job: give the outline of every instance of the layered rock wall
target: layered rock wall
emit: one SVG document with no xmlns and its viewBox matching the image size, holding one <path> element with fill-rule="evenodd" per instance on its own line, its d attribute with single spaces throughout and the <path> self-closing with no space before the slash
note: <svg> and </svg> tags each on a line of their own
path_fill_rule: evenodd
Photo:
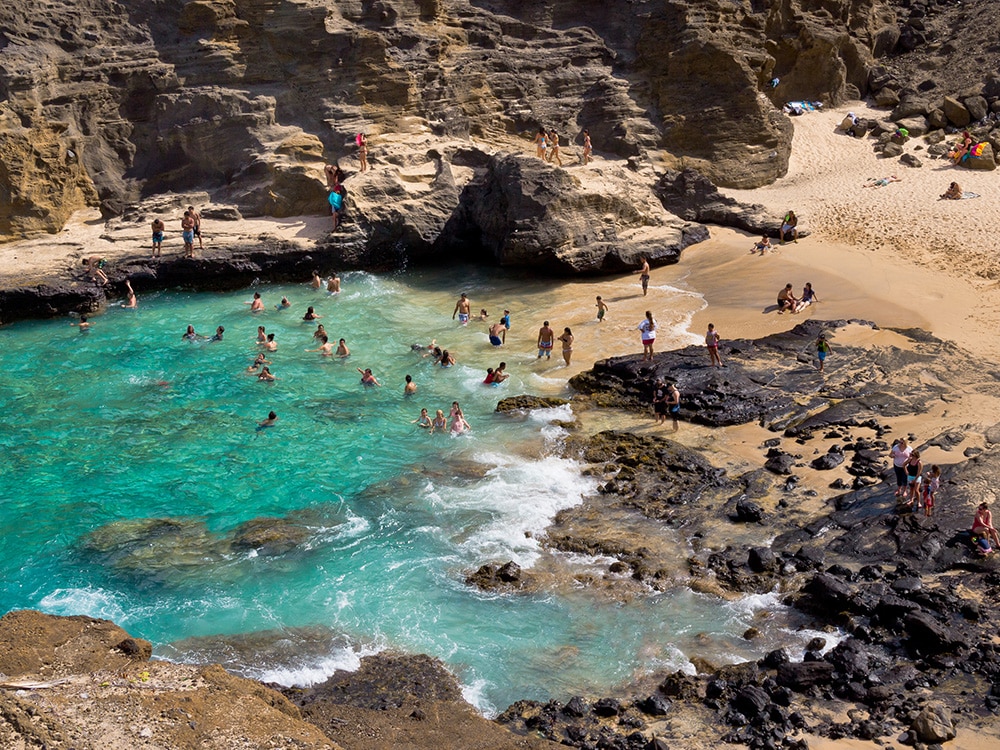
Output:
<svg viewBox="0 0 1000 750">
<path fill-rule="evenodd" d="M 865 89 L 870 53 L 885 15 L 872 0 L 772 3 L 707 0 L 588 5 L 562 0 L 522 3 L 511 0 L 334 1 L 330 0 L 138 0 L 125 6 L 110 0 L 28 3 L 16 0 L 0 7 L 0 156 L 0 240 L 59 229 L 74 208 L 99 205 L 108 217 L 146 194 L 204 188 L 246 213 L 285 216 L 322 209 L 322 164 L 354 155 L 353 134 L 368 132 L 378 164 L 378 147 L 417 134 L 456 140 L 484 140 L 501 152 L 531 149 L 526 140 L 540 123 L 559 130 L 565 144 L 579 143 L 583 127 L 589 128 L 597 151 L 612 158 L 633 157 L 701 169 L 718 184 L 747 187 L 769 182 L 785 172 L 791 128 L 773 104 L 787 94 L 836 101 Z M 787 83 L 765 96 L 771 75 L 780 75 Z"/>
</svg>

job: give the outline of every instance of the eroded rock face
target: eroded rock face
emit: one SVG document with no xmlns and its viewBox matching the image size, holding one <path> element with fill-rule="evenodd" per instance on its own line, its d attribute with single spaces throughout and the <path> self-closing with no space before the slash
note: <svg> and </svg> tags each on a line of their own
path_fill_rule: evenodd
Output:
<svg viewBox="0 0 1000 750">
<path fill-rule="evenodd" d="M 417 134 L 462 141 L 485 140 L 503 151 L 531 150 L 528 140 L 539 123 L 560 130 L 565 147 L 578 146 L 588 127 L 598 152 L 612 157 L 691 163 L 719 184 L 746 188 L 770 182 L 786 170 L 791 127 L 773 104 L 794 96 L 835 101 L 866 90 L 869 50 L 885 20 L 874 2 L 837 0 L 821 8 L 790 0 L 766 9 L 747 0 L 736 4 L 715 0 L 583 5 L 567 0 L 539 2 L 444 0 L 362 2 L 193 0 L 185 3 L 133 2 L 126 8 L 110 0 L 46 5 L 43 11 L 16 0 L 0 8 L 0 116 L 1 192 L 11 195 L 0 212 L 0 239 L 59 229 L 74 207 L 99 204 L 107 217 L 144 194 L 205 188 L 249 214 L 282 216 L 323 210 L 322 163 L 342 159 L 353 169 L 356 132 L 369 133 L 373 167 L 386 163 L 379 146 Z M 768 98 L 763 93 L 773 74 L 785 81 Z"/>
</svg>

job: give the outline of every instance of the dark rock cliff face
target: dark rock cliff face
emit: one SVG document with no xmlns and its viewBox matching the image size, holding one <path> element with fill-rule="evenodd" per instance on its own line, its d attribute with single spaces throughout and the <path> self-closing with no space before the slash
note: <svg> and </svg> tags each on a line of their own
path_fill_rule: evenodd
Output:
<svg viewBox="0 0 1000 750">
<path fill-rule="evenodd" d="M 417 133 L 450 140 L 484 139 L 504 150 L 528 146 L 527 137 L 539 123 L 559 129 L 565 139 L 576 143 L 587 126 L 599 152 L 613 157 L 664 158 L 670 163 L 699 168 L 719 184 L 746 187 L 763 184 L 785 172 L 791 127 L 762 92 L 773 75 L 785 81 L 770 96 L 838 100 L 864 90 L 877 32 L 893 18 L 871 0 L 767 3 L 708 0 L 586 5 L 563 0 L 522 3 L 510 0 L 332 1 L 316 0 L 139 0 L 122 5 L 109 0 L 27 3 L 16 0 L 0 7 L 0 196 L 0 239 L 59 229 L 76 207 L 100 205 L 106 215 L 119 214 L 126 203 L 155 192 L 207 188 L 248 215 L 286 216 L 322 208 L 322 161 L 353 154 L 353 134 L 363 130 L 377 139 Z"/>
</svg>

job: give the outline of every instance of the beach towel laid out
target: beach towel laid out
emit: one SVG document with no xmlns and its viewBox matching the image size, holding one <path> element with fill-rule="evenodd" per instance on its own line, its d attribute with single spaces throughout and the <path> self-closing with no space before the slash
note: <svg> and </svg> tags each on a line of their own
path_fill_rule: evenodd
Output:
<svg viewBox="0 0 1000 750">
<path fill-rule="evenodd" d="M 784 105 L 783 110 L 786 114 L 798 116 L 808 112 L 816 111 L 822 108 L 822 103 L 817 101 L 791 101 Z"/>
<path fill-rule="evenodd" d="M 980 195 L 976 193 L 967 191 L 963 192 L 962 199 L 971 199 L 980 197 Z"/>
</svg>

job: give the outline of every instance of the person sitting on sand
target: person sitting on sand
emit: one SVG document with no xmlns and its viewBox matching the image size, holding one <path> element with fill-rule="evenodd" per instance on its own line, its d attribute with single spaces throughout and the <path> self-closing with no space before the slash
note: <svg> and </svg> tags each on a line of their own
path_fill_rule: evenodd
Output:
<svg viewBox="0 0 1000 750">
<path fill-rule="evenodd" d="M 949 151 L 948 156 L 954 164 L 958 164 L 966 158 L 973 144 L 973 139 L 971 135 L 968 131 L 963 131 L 961 144 L 957 144 Z"/>
<path fill-rule="evenodd" d="M 994 545 L 1000 545 L 1000 535 L 992 523 L 991 513 L 986 502 L 982 502 L 978 507 L 974 517 L 971 532 L 973 536 L 983 536 L 990 540 Z"/>
<path fill-rule="evenodd" d="M 793 294 L 791 283 L 787 283 L 783 289 L 778 292 L 777 299 L 778 313 L 782 314 L 785 310 L 794 311 L 799 301 Z"/>
<path fill-rule="evenodd" d="M 750 250 L 750 254 L 757 252 L 762 255 L 773 250 L 773 247 L 768 236 L 766 235 L 762 235 L 761 239 L 754 244 Z"/>
<path fill-rule="evenodd" d="M 807 282 L 803 289 L 802 295 L 796 304 L 795 308 L 792 312 L 796 314 L 815 302 L 819 302 L 818 297 L 812 287 L 811 283 Z"/>
<path fill-rule="evenodd" d="M 962 199 L 963 195 L 963 191 L 957 182 L 952 181 L 945 193 L 940 195 L 940 199 L 957 200 Z"/>
<path fill-rule="evenodd" d="M 791 234 L 794 243 L 797 243 L 798 234 L 797 227 L 797 218 L 793 210 L 789 210 L 784 217 L 779 233 L 780 237 L 780 244 L 785 244 L 785 234 Z"/>
<path fill-rule="evenodd" d="M 876 178 L 869 178 L 863 186 L 864 187 L 876 187 L 874 188 L 882 187 L 894 182 L 902 182 L 901 178 L 895 175 L 888 176 L 890 177 Z"/>
</svg>

